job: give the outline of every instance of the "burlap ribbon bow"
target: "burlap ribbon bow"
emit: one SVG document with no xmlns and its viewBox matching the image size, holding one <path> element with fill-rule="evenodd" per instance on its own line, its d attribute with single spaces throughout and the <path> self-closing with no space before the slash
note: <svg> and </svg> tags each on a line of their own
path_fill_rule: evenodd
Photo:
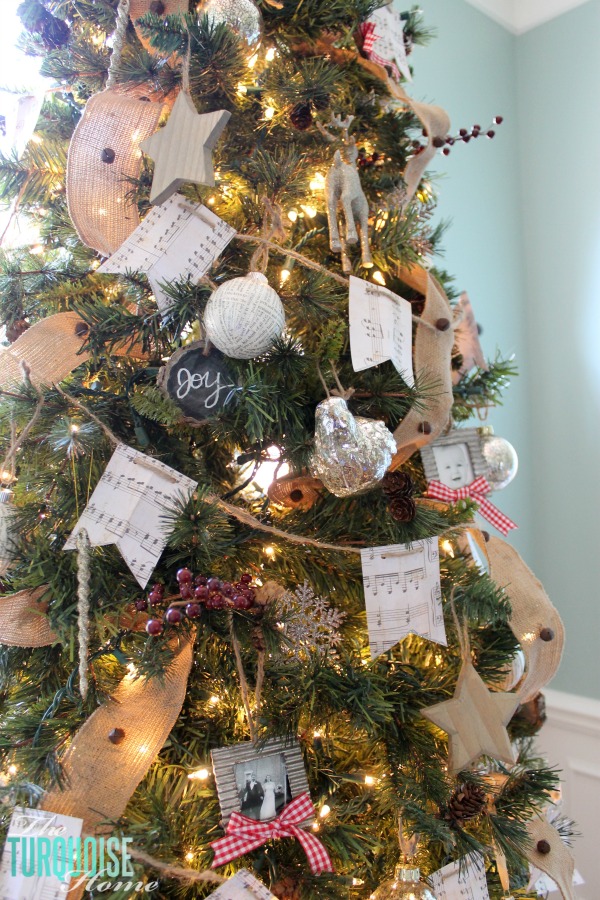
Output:
<svg viewBox="0 0 600 900">
<path fill-rule="evenodd" d="M 231 815 L 226 828 L 226 836 L 215 841 L 211 845 L 215 853 L 212 869 L 220 866 L 264 844 L 269 840 L 289 837 L 297 839 L 305 851 L 311 871 L 315 876 L 325 872 L 333 872 L 331 861 L 326 849 L 320 841 L 310 833 L 298 826 L 315 814 L 315 809 L 308 793 L 304 793 L 289 803 L 277 818 L 269 822 L 258 822 L 234 811 Z"/>
<path fill-rule="evenodd" d="M 499 531 L 505 536 L 510 530 L 518 527 L 511 519 L 504 514 L 486 498 L 492 489 L 484 476 L 480 476 L 468 485 L 457 489 L 453 489 L 435 480 L 428 483 L 427 497 L 447 502 L 455 502 L 459 500 L 469 498 L 478 503 L 479 513 Z"/>
</svg>

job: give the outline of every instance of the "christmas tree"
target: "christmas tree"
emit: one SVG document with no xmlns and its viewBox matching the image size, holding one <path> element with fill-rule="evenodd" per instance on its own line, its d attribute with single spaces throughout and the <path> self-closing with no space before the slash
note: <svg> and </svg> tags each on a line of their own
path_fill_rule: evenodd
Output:
<svg viewBox="0 0 600 900">
<path fill-rule="evenodd" d="M 558 776 L 535 752 L 531 740 L 542 721 L 539 692 L 557 670 L 562 644 L 562 624 L 542 588 L 510 545 L 474 523 L 477 511 L 504 535 L 514 526 L 488 498 L 517 472 L 513 448 L 475 421 L 498 403 L 514 372 L 510 359 L 483 360 L 470 306 L 435 260 L 443 229 L 434 222 L 435 194 L 425 172 L 432 157 L 472 138 L 494 137 L 495 126 L 452 133 L 445 111 L 410 100 L 410 49 L 431 37 L 418 9 L 402 13 L 372 0 L 210 0 L 199 5 L 182 0 L 25 0 L 20 7 L 25 44 L 55 83 L 25 154 L 0 159 L 2 197 L 39 226 L 39 246 L 1 251 L 0 318 L 7 336 L 0 360 L 3 525 L 0 611 L 1 755 L 4 828 L 17 806 L 83 819 L 83 835 L 127 837 L 135 873 L 113 895 L 206 896 L 244 867 L 279 900 L 417 896 L 427 875 L 438 897 L 452 897 L 453 863 L 476 897 L 533 896 L 530 866 L 549 872 L 570 897 L 568 824 L 547 822 Z M 249 881 L 238 896 L 255 895 Z"/>
</svg>

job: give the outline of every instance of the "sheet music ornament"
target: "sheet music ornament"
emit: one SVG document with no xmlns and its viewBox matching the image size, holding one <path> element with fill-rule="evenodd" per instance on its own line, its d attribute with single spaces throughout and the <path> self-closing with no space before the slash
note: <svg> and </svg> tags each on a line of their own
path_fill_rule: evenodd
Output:
<svg viewBox="0 0 600 900">
<path fill-rule="evenodd" d="M 312 474 L 321 480 L 329 491 L 339 497 L 346 497 L 373 488 L 380 482 L 390 465 L 396 450 L 396 444 L 392 434 L 381 421 L 355 417 L 351 414 L 344 399 L 340 397 L 330 397 L 316 407 L 315 449 L 311 462 Z"/>
<path fill-rule="evenodd" d="M 167 543 L 172 525 L 164 520 L 177 506 L 178 501 L 188 501 L 197 483 L 161 462 L 120 443 L 115 450 L 82 515 L 65 545 L 64 550 L 76 550 L 78 533 L 86 529 L 92 547 L 116 544 L 139 584 L 145 587 Z"/>
<path fill-rule="evenodd" d="M 285 325 L 285 312 L 278 294 L 269 285 L 266 277 L 261 272 L 251 272 L 246 276 L 235 278 L 222 284 L 210 297 L 205 310 L 204 323 L 207 339 L 228 357 L 236 359 L 251 359 L 265 352 L 282 333 Z"/>
</svg>

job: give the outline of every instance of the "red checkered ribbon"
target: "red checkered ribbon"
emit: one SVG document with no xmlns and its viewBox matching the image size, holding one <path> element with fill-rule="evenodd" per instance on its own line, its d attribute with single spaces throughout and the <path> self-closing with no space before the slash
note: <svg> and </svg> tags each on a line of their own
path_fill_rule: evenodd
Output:
<svg viewBox="0 0 600 900">
<path fill-rule="evenodd" d="M 462 499 L 469 498 L 477 502 L 479 506 L 478 512 L 499 531 L 505 536 L 512 529 L 519 527 L 486 498 L 491 491 L 491 487 L 484 476 L 479 476 L 469 485 L 456 489 L 452 489 L 438 481 L 429 481 L 427 494 L 428 498 L 450 502 L 455 502 Z"/>
<path fill-rule="evenodd" d="M 373 61 L 384 67 L 388 66 L 391 70 L 395 79 L 399 81 L 401 78 L 401 74 L 396 64 L 392 60 L 386 59 L 378 54 L 374 49 L 376 44 L 380 37 L 376 32 L 376 24 L 368 21 L 361 24 L 360 29 L 363 39 L 363 50 L 368 56 Z"/>
<path fill-rule="evenodd" d="M 313 815 L 315 810 L 309 794 L 305 793 L 289 803 L 275 820 L 268 822 L 258 822 L 234 811 L 229 819 L 226 830 L 226 836 L 215 841 L 211 845 L 215 854 L 212 868 L 218 867 L 264 844 L 269 840 L 287 837 L 296 838 L 304 848 L 312 874 L 316 875 L 326 872 L 333 872 L 332 864 L 326 849 L 320 841 L 310 833 L 298 826 Z"/>
</svg>

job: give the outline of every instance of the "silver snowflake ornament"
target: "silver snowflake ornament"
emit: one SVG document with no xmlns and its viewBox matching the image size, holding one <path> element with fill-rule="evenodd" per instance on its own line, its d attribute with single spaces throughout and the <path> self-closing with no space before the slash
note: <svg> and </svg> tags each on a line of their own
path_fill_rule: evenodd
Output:
<svg viewBox="0 0 600 900">
<path fill-rule="evenodd" d="M 300 659 L 314 653 L 323 656 L 336 649 L 341 642 L 339 630 L 346 614 L 334 608 L 324 599 L 316 595 L 306 580 L 303 585 L 298 587 L 294 592 L 286 591 L 277 601 L 276 609 L 278 617 L 282 620 L 282 630 L 289 643 L 289 650 L 295 657 Z"/>
</svg>

